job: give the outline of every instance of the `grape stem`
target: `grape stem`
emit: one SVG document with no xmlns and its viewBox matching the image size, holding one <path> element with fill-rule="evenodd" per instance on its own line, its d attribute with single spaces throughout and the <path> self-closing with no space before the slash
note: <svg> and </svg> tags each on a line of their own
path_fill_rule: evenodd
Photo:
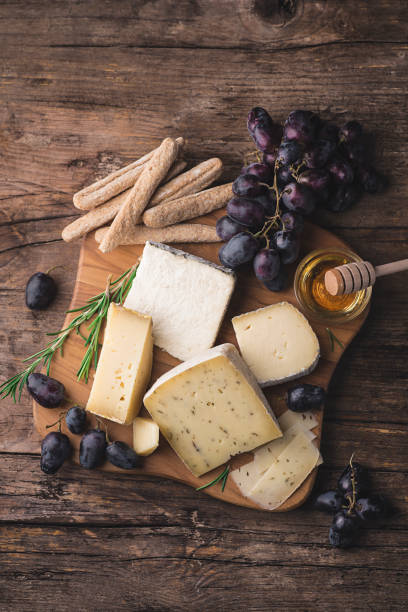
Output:
<svg viewBox="0 0 408 612">
<path fill-rule="evenodd" d="M 279 170 L 280 164 L 279 160 L 277 159 L 274 166 L 274 179 L 272 187 L 266 183 L 259 183 L 262 185 L 266 186 L 269 190 L 273 190 L 275 192 L 276 202 L 275 212 L 272 216 L 268 217 L 263 226 L 259 231 L 252 235 L 256 238 L 263 237 L 266 243 L 266 248 L 269 249 L 270 243 L 270 239 L 268 235 L 269 231 L 274 227 L 278 227 L 278 221 L 281 221 L 280 210 L 280 195 L 277 183 L 277 171 Z M 284 230 L 284 223 L 283 228 Z"/>
</svg>

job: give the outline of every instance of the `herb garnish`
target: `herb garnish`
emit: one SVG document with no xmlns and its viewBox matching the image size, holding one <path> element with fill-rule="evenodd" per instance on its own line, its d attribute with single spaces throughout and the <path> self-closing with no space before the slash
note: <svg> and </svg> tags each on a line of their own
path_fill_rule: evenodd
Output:
<svg viewBox="0 0 408 612">
<path fill-rule="evenodd" d="M 96 296 L 89 298 L 84 306 L 67 311 L 67 313 L 78 313 L 65 329 L 47 334 L 49 336 L 55 336 L 55 339 L 51 340 L 44 349 L 23 360 L 23 363 L 31 362 L 26 369 L 7 380 L 0 387 L 0 400 L 10 395 L 15 403 L 17 393 L 20 402 L 22 391 L 29 375 L 40 365 L 46 369 L 46 374 L 49 375 L 51 361 L 55 353 L 60 350 L 62 356 L 64 342 L 73 330 L 83 338 L 87 349 L 77 374 L 78 380 L 84 379 L 88 382 L 89 372 L 93 362 L 96 369 L 99 341 L 99 336 L 102 324 L 107 314 L 111 302 L 122 304 L 136 275 L 137 265 L 135 265 L 112 282 L 109 276 L 105 290 Z M 81 331 L 81 325 L 88 321 L 93 318 L 88 328 L 89 333 L 86 338 Z"/>
<path fill-rule="evenodd" d="M 230 469 L 230 466 L 228 465 L 219 476 L 218 476 L 213 480 L 212 481 L 197 488 L 196 487 L 196 491 L 199 491 L 214 485 L 221 481 L 222 481 L 222 485 L 221 490 L 223 492 L 225 488 Z"/>
<path fill-rule="evenodd" d="M 340 347 L 340 348 L 344 349 L 344 345 L 335 335 L 330 328 L 326 328 L 330 341 L 331 345 L 331 350 L 333 353 L 334 349 L 334 344 L 337 343 Z"/>
</svg>

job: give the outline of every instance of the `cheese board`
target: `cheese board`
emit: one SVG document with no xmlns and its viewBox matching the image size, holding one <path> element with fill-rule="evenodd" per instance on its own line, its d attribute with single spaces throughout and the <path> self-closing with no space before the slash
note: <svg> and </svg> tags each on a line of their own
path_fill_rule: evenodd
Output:
<svg viewBox="0 0 408 612">
<path fill-rule="evenodd" d="M 93 232 L 84 238 L 81 248 L 75 286 L 70 309 L 82 306 L 86 300 L 104 289 L 109 275 L 117 277 L 136 262 L 143 252 L 143 245 L 121 246 L 110 253 L 100 252 Z M 236 288 L 216 340 L 216 344 L 231 343 L 238 347 L 231 320 L 236 315 L 284 301 L 298 306 L 293 289 L 293 280 L 296 264 L 290 265 L 290 282 L 287 289 L 275 293 L 267 290 L 253 275 L 249 266 L 239 270 Z M 361 327 L 368 313 L 368 308 L 356 318 L 341 325 L 330 325 L 331 330 L 342 344 L 332 345 L 325 325 L 310 321 L 320 343 L 321 356 L 315 371 L 300 380 L 327 388 L 336 366 L 345 350 Z M 85 407 L 92 386 L 93 370 L 87 385 L 83 380 L 78 382 L 75 375 L 83 357 L 85 344 L 79 335 L 72 334 L 65 343 L 63 355 L 56 355 L 51 364 L 50 375 L 64 384 L 70 405 L 77 404 Z M 161 435 L 159 447 L 153 454 L 144 458 L 143 466 L 133 473 L 174 479 L 192 487 L 197 488 L 217 477 L 222 469 L 218 467 L 200 477 L 194 476 L 172 449 Z M 302 255 L 315 249 L 332 247 L 347 248 L 344 242 L 329 232 L 308 222 L 302 236 Z M 219 483 L 200 492 L 230 503 L 256 509 L 263 509 L 250 499 L 244 497 L 232 478 L 228 478 L 224 491 Z M 155 345 L 150 385 L 154 383 L 158 378 L 181 362 Z M 293 510 L 304 502 L 312 489 L 316 474 L 316 467 L 303 483 L 276 511 Z M 175 245 L 184 251 L 218 264 L 219 244 L 190 244 Z M 284 394 L 290 384 L 286 383 L 264 389 L 265 394 L 275 414 L 279 417 L 286 409 Z M 34 402 L 33 410 L 35 426 L 42 437 L 49 432 L 45 427 L 55 421 L 55 413 Z M 132 425 L 122 425 L 109 421 L 107 425 L 109 437 L 132 445 Z M 232 470 L 253 460 L 253 453 L 245 453 L 236 456 L 229 462 Z M 61 430 L 70 437 L 74 450 L 74 461 L 78 463 L 79 436 L 72 435 L 63 422 Z M 314 413 L 318 424 L 313 430 L 316 435 L 316 443 L 319 448 L 322 432 L 323 410 Z M 205 216 L 205 222 L 213 226 L 224 211 L 220 211 Z M 112 472 L 123 471 L 106 462 L 100 469 Z M 94 415 L 89 415 L 89 423 L 95 427 L 96 421 Z M 73 314 L 68 314 L 64 326 L 72 319 Z M 147 416 L 144 407 L 139 416 Z"/>
</svg>

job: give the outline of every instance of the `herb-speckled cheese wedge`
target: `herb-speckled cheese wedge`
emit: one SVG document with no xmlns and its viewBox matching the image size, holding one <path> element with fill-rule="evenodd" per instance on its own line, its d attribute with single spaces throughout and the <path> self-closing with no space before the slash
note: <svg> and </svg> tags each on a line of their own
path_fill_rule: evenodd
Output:
<svg viewBox="0 0 408 612">
<path fill-rule="evenodd" d="M 271 386 L 292 380 L 310 373 L 317 365 L 320 354 L 320 349 L 317 337 L 307 320 L 301 312 L 291 304 L 287 302 L 281 302 L 233 318 L 232 322 L 242 356 L 254 374 L 261 386 Z"/>
<path fill-rule="evenodd" d="M 175 451 L 194 475 L 199 476 L 213 469 L 229 460 L 231 456 L 251 450 L 280 436 L 281 432 L 277 421 L 266 399 L 253 376 L 233 345 L 225 344 L 213 348 L 174 368 L 158 379 L 144 397 L 144 404 L 161 431 Z"/>
</svg>

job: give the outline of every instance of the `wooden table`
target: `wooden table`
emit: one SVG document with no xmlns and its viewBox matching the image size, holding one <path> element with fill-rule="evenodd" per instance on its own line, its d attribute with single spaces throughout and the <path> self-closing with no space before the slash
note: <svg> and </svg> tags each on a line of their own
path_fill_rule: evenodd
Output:
<svg viewBox="0 0 408 612">
<path fill-rule="evenodd" d="M 350 1 L 206 0 L 150 1 L 121 0 L 2 0 L 0 7 L 0 353 L 1 381 L 21 368 L 21 359 L 44 346 L 46 331 L 59 328 L 73 288 L 80 244 L 62 244 L 60 230 L 77 215 L 72 203 L 73 191 L 144 153 L 165 134 L 187 136 L 189 158 L 198 161 L 217 154 L 226 162 L 225 178 L 233 178 L 250 146 L 245 125 L 246 112 L 254 105 L 263 105 L 280 121 L 295 107 L 313 109 L 338 122 L 355 117 L 378 137 L 377 163 L 393 180 L 385 196 L 367 196 L 354 208 L 341 215 L 319 213 L 315 221 L 337 233 L 364 257 L 376 264 L 407 257 L 408 127 L 406 100 L 408 67 L 407 5 L 405 0 Z M 369 319 L 338 369 L 331 385 L 325 417 L 322 451 L 325 459 L 317 483 L 320 490 L 331 486 L 352 453 L 371 468 L 376 486 L 393 500 L 398 512 L 384 528 L 365 528 L 359 547 L 348 551 L 333 550 L 328 544 L 329 517 L 305 507 L 288 514 L 270 514 L 233 507 L 166 480 L 102 474 L 67 466 L 54 478 L 39 472 L 39 440 L 32 427 L 30 399 L 25 395 L 18 406 L 4 400 L 0 406 L 0 610 L 226 610 L 403 610 L 407 604 L 407 422 L 407 276 L 402 274 L 378 280 Z M 24 306 L 24 285 L 31 274 L 58 264 L 65 266 L 55 271 L 61 291 L 54 306 L 47 312 L 31 313 Z"/>
</svg>

